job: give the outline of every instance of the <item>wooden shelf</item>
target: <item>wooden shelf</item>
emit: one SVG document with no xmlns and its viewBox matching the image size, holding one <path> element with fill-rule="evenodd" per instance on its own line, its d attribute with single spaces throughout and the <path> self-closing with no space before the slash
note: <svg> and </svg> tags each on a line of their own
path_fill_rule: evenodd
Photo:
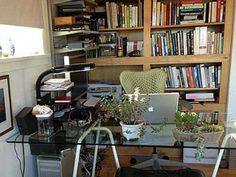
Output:
<svg viewBox="0 0 236 177">
<path fill-rule="evenodd" d="M 143 27 L 135 27 L 131 28 L 115 28 L 103 29 L 99 29 L 99 32 L 103 32 L 118 31 L 129 31 L 133 32 L 136 31 L 143 30 Z"/>
<path fill-rule="evenodd" d="M 192 104 L 193 108 L 191 111 L 202 112 L 224 112 L 226 107 L 225 107 L 226 105 L 225 104 L 215 103 L 204 103 L 202 104 Z M 185 109 L 184 107 L 182 111 L 189 111 Z"/>
<path fill-rule="evenodd" d="M 148 64 L 153 65 L 157 64 L 161 65 L 178 64 L 189 64 L 208 63 L 220 63 L 224 61 L 228 61 L 229 57 L 228 55 L 220 54 L 216 54 L 212 55 L 193 55 L 173 56 L 166 56 L 146 57 L 126 57 L 98 58 L 91 58 L 87 60 L 90 62 L 94 62 L 97 66 L 101 66 L 120 65 L 141 65 Z"/>
<path fill-rule="evenodd" d="M 96 50 L 100 47 L 97 46 L 96 47 L 92 47 L 82 48 L 71 48 L 73 49 L 67 48 L 55 49 L 55 52 L 53 53 L 57 54 L 68 53 L 78 51 L 85 51 Z"/>
<path fill-rule="evenodd" d="M 91 34 L 99 34 L 99 32 L 98 31 L 94 31 L 82 30 L 73 30 L 69 31 L 55 31 L 53 32 L 53 36 L 56 37 L 64 36 L 76 34 L 86 35 Z"/>
<path fill-rule="evenodd" d="M 165 88 L 165 91 L 169 92 L 172 91 L 170 92 L 175 91 L 217 91 L 220 89 L 218 88 Z"/>
<path fill-rule="evenodd" d="M 178 28 L 188 28 L 202 26 L 222 26 L 226 23 L 222 22 L 216 22 L 214 23 L 194 23 L 186 24 L 174 25 L 170 25 L 156 26 L 152 26 L 151 29 L 163 29 Z"/>
<path fill-rule="evenodd" d="M 73 0 L 51 0 L 51 4 L 59 4 L 69 2 L 75 1 Z M 92 6 L 97 6 L 97 3 L 91 0 L 84 0 L 85 4 Z"/>
</svg>

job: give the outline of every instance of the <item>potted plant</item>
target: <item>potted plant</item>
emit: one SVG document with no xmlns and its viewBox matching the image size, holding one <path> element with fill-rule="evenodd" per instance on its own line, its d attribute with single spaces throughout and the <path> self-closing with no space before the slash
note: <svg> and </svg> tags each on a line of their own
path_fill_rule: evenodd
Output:
<svg viewBox="0 0 236 177">
<path fill-rule="evenodd" d="M 224 130 L 224 127 L 220 125 L 210 124 L 201 120 L 198 114 L 194 112 L 177 112 L 176 115 L 175 120 L 176 124 L 176 128 L 172 130 L 174 136 L 177 141 L 188 141 L 195 142 L 197 145 L 197 151 L 195 155 L 196 159 L 201 160 L 202 157 L 203 159 L 205 142 L 211 143 L 215 143 L 219 142 L 220 139 L 223 134 Z"/>
<path fill-rule="evenodd" d="M 104 98 L 102 100 L 100 105 L 103 110 L 106 110 L 105 117 L 106 118 L 113 118 L 116 120 L 120 121 L 120 124 L 122 128 L 122 132 L 124 136 L 127 140 L 136 139 L 140 137 L 142 129 L 142 127 L 145 123 L 145 122 L 142 116 L 143 116 L 144 112 L 147 111 L 148 107 L 148 100 L 139 96 L 139 91 L 136 89 L 134 94 L 126 95 L 122 95 L 122 99 L 117 99 L 114 97 L 110 99 Z"/>
</svg>

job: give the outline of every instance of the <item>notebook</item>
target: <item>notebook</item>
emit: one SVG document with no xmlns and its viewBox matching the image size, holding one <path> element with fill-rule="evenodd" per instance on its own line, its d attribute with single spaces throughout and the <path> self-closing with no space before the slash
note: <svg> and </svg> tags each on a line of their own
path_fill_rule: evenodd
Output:
<svg viewBox="0 0 236 177">
<path fill-rule="evenodd" d="M 152 124 L 161 124 L 166 118 L 168 123 L 175 123 L 175 114 L 178 108 L 179 93 L 175 92 L 171 92 L 173 93 L 157 93 L 146 95 L 148 94 L 140 94 L 140 97 L 144 97 L 149 100 L 148 110 L 145 112 L 143 116 L 145 121 L 147 121 Z"/>
</svg>

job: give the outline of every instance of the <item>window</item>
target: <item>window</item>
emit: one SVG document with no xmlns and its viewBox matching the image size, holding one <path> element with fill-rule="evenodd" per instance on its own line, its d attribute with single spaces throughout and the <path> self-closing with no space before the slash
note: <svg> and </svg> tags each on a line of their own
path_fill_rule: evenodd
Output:
<svg viewBox="0 0 236 177">
<path fill-rule="evenodd" d="M 44 54 L 43 47 L 43 29 L 41 28 L 23 27 L 8 25 L 1 25 L 0 23 L 0 58 L 15 57 L 21 57 L 39 55 Z"/>
</svg>

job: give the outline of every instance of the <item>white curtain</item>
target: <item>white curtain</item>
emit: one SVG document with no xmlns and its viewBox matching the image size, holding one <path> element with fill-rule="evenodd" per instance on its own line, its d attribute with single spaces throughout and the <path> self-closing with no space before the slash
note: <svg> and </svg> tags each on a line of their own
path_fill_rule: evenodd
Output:
<svg viewBox="0 0 236 177">
<path fill-rule="evenodd" d="M 42 28 L 44 27 L 42 9 L 42 5 L 41 0 L 0 0 L 0 24 L 12 25 L 29 27 Z"/>
</svg>

